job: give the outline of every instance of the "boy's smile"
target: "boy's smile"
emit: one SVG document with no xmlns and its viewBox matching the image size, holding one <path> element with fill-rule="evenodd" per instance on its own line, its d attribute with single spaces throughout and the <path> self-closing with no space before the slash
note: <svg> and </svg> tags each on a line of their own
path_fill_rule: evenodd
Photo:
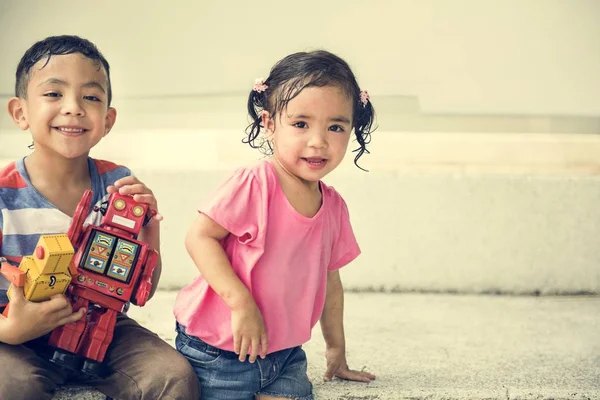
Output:
<svg viewBox="0 0 600 400">
<path fill-rule="evenodd" d="M 56 126 L 52 128 L 56 130 L 57 130 L 62 134 L 66 136 L 78 136 L 88 131 L 89 130 L 81 127 L 65 126 Z"/>
<path fill-rule="evenodd" d="M 87 158 L 90 149 L 96 145 L 111 129 L 116 117 L 116 111 L 108 106 L 107 74 L 100 64 L 78 53 L 64 55 L 54 55 L 49 58 L 43 58 L 31 68 L 29 81 L 27 87 L 27 99 L 15 98 L 8 104 L 14 119 L 21 128 L 30 130 L 33 138 L 35 151 L 38 155 L 57 156 L 67 159 Z"/>
</svg>

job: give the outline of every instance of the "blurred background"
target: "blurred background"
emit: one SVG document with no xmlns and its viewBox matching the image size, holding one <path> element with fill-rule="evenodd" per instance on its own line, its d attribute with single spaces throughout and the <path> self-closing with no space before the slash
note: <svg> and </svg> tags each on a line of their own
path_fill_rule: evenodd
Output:
<svg viewBox="0 0 600 400">
<path fill-rule="evenodd" d="M 163 290 L 185 286 L 197 273 L 183 246 L 183 238 L 196 213 L 196 206 L 235 169 L 262 156 L 241 142 L 247 122 L 245 101 L 256 77 L 267 77 L 272 64 L 291 52 L 324 48 L 338 54 L 351 64 L 362 88 L 370 91 L 380 127 L 374 134 L 369 154 L 360 160 L 367 173 L 355 167 L 350 156 L 325 180 L 345 196 L 363 255 L 342 271 L 346 288 L 359 291 L 546 294 L 598 294 L 600 290 L 600 177 L 600 2 L 595 0 L 466 0 L 382 1 L 324 0 L 243 2 L 210 0 L 157 2 L 139 1 L 1 0 L 0 5 L 0 100 L 3 104 L 13 95 L 15 70 L 21 56 L 31 44 L 49 35 L 76 34 L 94 42 L 110 62 L 114 104 L 119 114 L 115 128 L 90 155 L 129 166 L 157 195 L 162 215 Z M 0 112 L 0 162 L 1 166 L 28 153 L 29 135 L 15 127 L 5 111 Z"/>
</svg>

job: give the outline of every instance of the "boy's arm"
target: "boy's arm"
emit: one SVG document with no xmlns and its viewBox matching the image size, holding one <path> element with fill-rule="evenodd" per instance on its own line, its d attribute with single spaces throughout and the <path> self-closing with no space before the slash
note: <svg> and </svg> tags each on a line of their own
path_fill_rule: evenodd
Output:
<svg viewBox="0 0 600 400">
<path fill-rule="evenodd" d="M 74 312 L 69 302 L 63 294 L 55 295 L 49 300 L 41 302 L 31 302 L 25 299 L 22 287 L 14 287 L 11 292 L 11 298 L 9 310 L 7 317 L 0 315 L 0 342 L 15 345 L 40 337 L 57 327 L 81 319 L 86 313 L 86 308 L 82 308 Z"/>
<path fill-rule="evenodd" d="M 203 277 L 215 292 L 219 295 L 232 311 L 232 328 L 234 339 L 234 350 L 239 356 L 240 361 L 245 360 L 246 354 L 250 354 L 250 362 L 254 362 L 257 356 L 266 357 L 267 347 L 267 338 L 262 315 L 250 292 L 234 271 L 228 258 L 220 243 L 230 232 L 204 214 L 200 214 L 191 227 L 185 239 L 185 244 L 188 252 Z M 251 353 L 247 353 L 249 345 L 253 348 Z"/>
<path fill-rule="evenodd" d="M 150 248 L 156 249 L 159 253 L 153 273 L 152 278 L 152 287 L 149 295 L 148 300 L 152 298 L 157 288 L 160 278 L 162 270 L 162 264 L 160 252 L 160 223 L 155 219 L 151 219 L 149 223 L 145 227 L 141 229 L 138 240 L 147 243 Z"/>
<path fill-rule="evenodd" d="M 356 381 L 369 382 L 375 379 L 375 375 L 369 373 L 364 371 L 355 371 L 349 369 L 346 358 L 345 340 L 343 322 L 344 295 L 342 283 L 340 277 L 339 270 L 328 271 L 325 303 L 320 322 L 322 332 L 326 345 L 326 350 L 327 368 L 324 376 L 324 380 L 329 381 L 335 376 L 344 379 Z"/>
</svg>

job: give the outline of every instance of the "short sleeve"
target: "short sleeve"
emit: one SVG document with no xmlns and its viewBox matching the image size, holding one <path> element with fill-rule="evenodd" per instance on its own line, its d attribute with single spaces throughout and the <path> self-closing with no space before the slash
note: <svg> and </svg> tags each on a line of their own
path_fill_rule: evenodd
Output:
<svg viewBox="0 0 600 400">
<path fill-rule="evenodd" d="M 338 215 L 339 231 L 337 238 L 335 239 L 331 254 L 330 263 L 328 267 L 328 271 L 333 271 L 343 267 L 360 255 L 361 251 L 355 237 L 351 224 L 347 206 L 344 200 L 340 196 L 339 198 L 340 202 Z"/>
<path fill-rule="evenodd" d="M 222 226 L 233 235 L 242 243 L 247 244 L 255 240 L 259 235 L 264 234 L 264 227 L 266 223 L 266 215 L 268 195 L 266 182 L 261 182 L 249 169 L 240 169 L 223 183 L 219 187 L 213 194 L 210 199 L 199 207 L 198 211 L 206 215 Z"/>
</svg>

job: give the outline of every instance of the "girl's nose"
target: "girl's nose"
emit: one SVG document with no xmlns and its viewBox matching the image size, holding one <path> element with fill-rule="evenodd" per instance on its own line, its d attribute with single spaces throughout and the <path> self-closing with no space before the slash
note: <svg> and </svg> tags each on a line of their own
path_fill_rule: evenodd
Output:
<svg viewBox="0 0 600 400">
<path fill-rule="evenodd" d="M 313 132 L 311 135 L 308 143 L 309 147 L 320 148 L 324 148 L 327 146 L 327 142 L 325 136 L 325 134 L 320 132 Z"/>
</svg>

